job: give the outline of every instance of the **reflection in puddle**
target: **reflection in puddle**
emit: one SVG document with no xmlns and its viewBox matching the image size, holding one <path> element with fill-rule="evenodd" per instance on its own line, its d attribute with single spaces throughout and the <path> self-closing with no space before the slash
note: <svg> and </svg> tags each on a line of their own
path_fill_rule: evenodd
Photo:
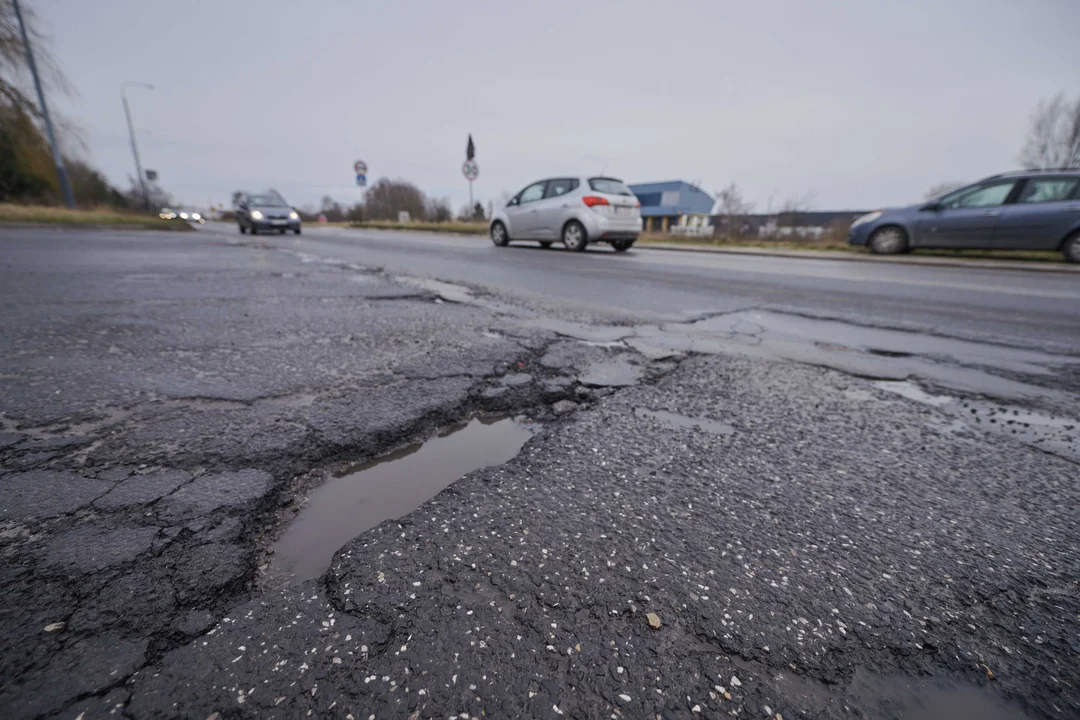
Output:
<svg viewBox="0 0 1080 720">
<path fill-rule="evenodd" d="M 275 544 L 267 574 L 272 581 L 295 584 L 317 577 L 328 567 L 335 552 L 353 538 L 386 520 L 404 516 L 464 475 L 478 469 L 504 463 L 515 457 L 532 433 L 527 427 L 507 418 L 482 418 L 452 426 L 427 441 L 406 446 L 372 461 L 355 466 L 345 474 L 331 479 L 312 493 L 307 503 L 294 521 Z"/>
<path fill-rule="evenodd" d="M 691 417 L 665 411 L 658 411 L 641 408 L 635 408 L 634 412 L 637 416 L 654 419 L 670 426 L 681 428 L 696 428 L 719 435 L 730 435 L 735 432 L 735 428 L 729 424 L 702 418 Z"/>
<path fill-rule="evenodd" d="M 1025 720 L 1029 717 L 1019 707 L 1003 698 L 991 688 L 957 684 L 933 678 L 917 678 L 901 676 L 877 676 L 860 668 L 856 672 L 851 685 L 852 693 L 867 710 L 873 710 L 871 717 L 911 720 Z"/>
</svg>

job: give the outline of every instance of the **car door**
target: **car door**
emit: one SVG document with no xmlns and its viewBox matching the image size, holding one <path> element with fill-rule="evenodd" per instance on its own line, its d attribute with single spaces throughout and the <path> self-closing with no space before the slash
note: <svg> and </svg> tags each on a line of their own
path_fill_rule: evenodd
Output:
<svg viewBox="0 0 1080 720">
<path fill-rule="evenodd" d="M 989 181 L 958 190 L 923 208 L 919 213 L 915 245 L 921 247 L 966 248 L 992 248 L 994 233 L 1002 214 L 1002 207 L 1010 198 L 1017 185 L 1016 178 Z"/>
<path fill-rule="evenodd" d="M 511 205 L 506 208 L 507 216 L 510 226 L 509 231 L 511 238 L 516 240 L 523 239 L 536 239 L 539 219 L 536 205 L 543 199 L 548 180 L 544 180 L 530 185 L 520 192 Z"/>
<path fill-rule="evenodd" d="M 556 239 L 561 236 L 562 226 L 570 216 L 569 212 L 570 208 L 568 194 L 578 187 L 580 181 L 574 178 L 559 178 L 549 180 L 546 188 L 544 198 L 536 204 L 537 237 L 549 239 Z"/>
<path fill-rule="evenodd" d="M 1066 235 L 1080 220 L 1080 177 L 1058 176 L 1030 177 L 1018 193 L 1015 202 L 1005 206 L 994 237 L 994 247 L 1002 249 L 1022 249 L 1055 250 Z"/>
</svg>

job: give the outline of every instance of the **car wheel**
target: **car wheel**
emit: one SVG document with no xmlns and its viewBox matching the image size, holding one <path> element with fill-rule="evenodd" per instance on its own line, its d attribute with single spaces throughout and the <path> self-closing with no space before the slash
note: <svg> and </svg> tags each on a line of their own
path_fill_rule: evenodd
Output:
<svg viewBox="0 0 1080 720">
<path fill-rule="evenodd" d="M 876 230 L 869 240 L 869 246 L 872 253 L 879 254 L 896 254 L 906 252 L 908 248 L 907 236 L 901 228 L 894 226 L 887 226 Z"/>
<path fill-rule="evenodd" d="M 294 229 L 294 234 L 299 235 L 301 234 L 301 229 L 302 228 L 298 227 Z"/>
<path fill-rule="evenodd" d="M 285 228 L 281 228 L 279 231 L 280 236 L 281 235 L 283 235 L 286 233 L 286 229 Z"/>
<path fill-rule="evenodd" d="M 246 234 L 247 230 L 242 224 L 238 224 L 238 226 L 240 234 Z"/>
<path fill-rule="evenodd" d="M 250 234 L 253 235 L 257 235 L 258 233 L 257 227 L 253 224 L 252 224 L 249 229 Z"/>
<path fill-rule="evenodd" d="M 1077 232 L 1066 239 L 1062 246 L 1062 251 L 1066 259 L 1071 262 L 1080 263 L 1080 232 Z"/>
<path fill-rule="evenodd" d="M 540 246 L 544 249 L 550 249 L 553 243 L 553 241 L 540 241 Z"/>
<path fill-rule="evenodd" d="M 585 250 L 588 243 L 587 234 L 582 224 L 575 220 L 571 220 L 563 227 L 562 236 L 562 242 L 567 249 L 576 252 L 581 252 Z"/>
<path fill-rule="evenodd" d="M 615 251 L 621 253 L 627 251 L 634 244 L 634 240 L 615 240 L 611 242 L 611 244 Z"/>
<path fill-rule="evenodd" d="M 498 247 L 505 247 L 509 241 L 509 237 L 503 222 L 497 221 L 491 225 L 490 236 L 494 245 Z"/>
</svg>

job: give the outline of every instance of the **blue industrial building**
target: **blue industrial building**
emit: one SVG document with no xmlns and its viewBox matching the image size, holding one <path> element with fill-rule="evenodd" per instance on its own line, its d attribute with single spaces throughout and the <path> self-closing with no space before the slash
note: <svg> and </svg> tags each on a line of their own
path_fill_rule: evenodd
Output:
<svg viewBox="0 0 1080 720">
<path fill-rule="evenodd" d="M 706 192 L 690 183 L 683 181 L 659 182 L 635 184 L 629 186 L 640 202 L 645 231 L 665 231 L 674 226 L 692 227 L 709 225 L 709 217 L 714 205 L 714 199 Z"/>
</svg>

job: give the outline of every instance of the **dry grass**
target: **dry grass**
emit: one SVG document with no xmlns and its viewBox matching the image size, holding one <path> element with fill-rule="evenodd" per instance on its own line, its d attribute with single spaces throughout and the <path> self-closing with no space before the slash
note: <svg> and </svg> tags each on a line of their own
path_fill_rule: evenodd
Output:
<svg viewBox="0 0 1080 720">
<path fill-rule="evenodd" d="M 488 231 L 488 223 L 470 222 L 453 222 L 437 223 L 417 221 L 402 223 L 391 221 L 365 221 L 351 224 L 353 228 L 401 230 L 473 235 L 486 235 Z"/>
<path fill-rule="evenodd" d="M 187 222 L 163 220 L 154 215 L 120 211 L 105 207 L 93 209 L 69 209 L 64 207 L 0 203 L 0 222 L 53 224 L 77 226 L 117 226 L 126 228 L 182 231 L 191 229 Z"/>
</svg>

